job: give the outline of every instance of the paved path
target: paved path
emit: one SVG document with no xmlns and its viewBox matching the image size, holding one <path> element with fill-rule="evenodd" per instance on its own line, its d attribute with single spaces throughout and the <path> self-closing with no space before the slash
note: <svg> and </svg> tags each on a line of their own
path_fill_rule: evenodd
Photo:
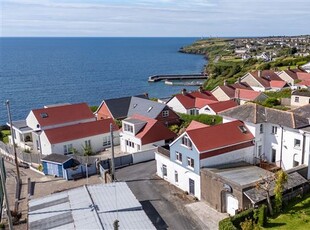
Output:
<svg viewBox="0 0 310 230">
<path fill-rule="evenodd" d="M 156 176 L 156 169 L 155 160 L 130 166 L 116 170 L 116 177 L 118 181 L 126 181 L 128 185 L 137 198 L 141 203 L 145 211 L 157 229 L 175 229 L 179 230 L 196 229 L 208 229 L 199 219 L 199 218 L 185 208 L 186 204 L 194 203 L 191 197 L 184 195 L 183 191 L 180 190 L 167 182 Z"/>
</svg>

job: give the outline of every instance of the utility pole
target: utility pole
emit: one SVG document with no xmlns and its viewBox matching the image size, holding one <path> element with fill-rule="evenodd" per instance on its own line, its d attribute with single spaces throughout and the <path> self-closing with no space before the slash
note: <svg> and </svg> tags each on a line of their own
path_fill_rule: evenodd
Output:
<svg viewBox="0 0 310 230">
<path fill-rule="evenodd" d="M 6 105 L 8 113 L 8 117 L 10 125 L 11 136 L 13 148 L 14 155 L 15 159 L 15 163 L 17 175 L 18 183 L 20 183 L 20 174 L 19 169 L 17 156 L 15 142 L 14 134 L 13 131 L 14 133 L 12 122 L 12 120 L 10 108 L 10 103 L 8 99 L 6 102 Z"/>
<path fill-rule="evenodd" d="M 5 203 L 7 214 L 9 225 L 9 229 L 12 230 L 13 230 L 13 226 L 11 214 L 10 210 L 9 205 L 8 197 L 6 187 L 6 180 L 4 166 L 4 161 L 2 157 L 0 159 L 1 176 L 1 180 L 2 186 L 5 202 Z"/>
<path fill-rule="evenodd" d="M 114 140 L 113 129 L 113 125 L 114 124 L 110 123 L 110 130 L 111 146 L 111 154 L 112 152 L 111 161 L 111 169 L 112 167 L 111 172 L 112 182 L 116 181 L 115 180 L 115 171 L 114 156 Z"/>
</svg>

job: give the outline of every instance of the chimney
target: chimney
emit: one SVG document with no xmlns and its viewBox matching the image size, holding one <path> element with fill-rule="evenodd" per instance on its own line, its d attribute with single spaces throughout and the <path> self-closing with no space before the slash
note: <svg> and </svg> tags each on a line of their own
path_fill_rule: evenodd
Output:
<svg viewBox="0 0 310 230">
<path fill-rule="evenodd" d="M 258 77 L 261 77 L 261 70 L 258 70 Z"/>
<path fill-rule="evenodd" d="M 224 86 L 227 86 L 227 80 L 224 80 Z"/>
<path fill-rule="evenodd" d="M 238 81 L 239 85 L 241 82 L 241 78 L 239 76 Z"/>
<path fill-rule="evenodd" d="M 204 91 L 202 86 L 201 85 L 198 89 L 199 92 L 202 93 L 204 92 L 202 91 Z"/>
<path fill-rule="evenodd" d="M 182 95 L 186 95 L 187 92 L 185 88 L 184 87 L 181 91 Z"/>
<path fill-rule="evenodd" d="M 145 92 L 144 95 L 146 98 L 149 98 L 149 96 L 147 92 Z"/>
</svg>

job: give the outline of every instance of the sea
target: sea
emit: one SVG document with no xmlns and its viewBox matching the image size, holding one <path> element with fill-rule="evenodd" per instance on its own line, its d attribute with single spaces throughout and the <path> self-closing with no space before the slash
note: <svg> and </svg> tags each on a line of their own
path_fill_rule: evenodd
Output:
<svg viewBox="0 0 310 230">
<path fill-rule="evenodd" d="M 201 72 L 206 62 L 203 56 L 180 53 L 179 49 L 194 42 L 197 38 L 0 38 L 0 124 L 4 124 L 8 121 L 7 110 L 5 104 L 6 99 L 10 101 L 11 112 L 13 120 L 25 119 L 30 110 L 43 107 L 45 105 L 64 103 L 74 103 L 85 102 L 91 105 L 98 105 L 105 99 L 149 93 L 149 97 L 160 98 L 168 97 L 179 92 L 185 86 L 168 86 L 162 82 L 148 83 L 148 76 L 162 74 L 189 74 Z M 198 87 L 186 86 L 187 90 L 193 90 Z"/>
</svg>

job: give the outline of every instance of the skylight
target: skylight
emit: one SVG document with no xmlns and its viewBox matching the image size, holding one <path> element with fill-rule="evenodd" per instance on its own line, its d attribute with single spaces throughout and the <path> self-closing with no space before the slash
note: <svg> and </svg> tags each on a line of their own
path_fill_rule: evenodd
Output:
<svg viewBox="0 0 310 230">
<path fill-rule="evenodd" d="M 247 130 L 245 126 L 239 126 L 239 130 L 240 129 L 242 133 L 247 133 Z"/>
<path fill-rule="evenodd" d="M 153 107 L 149 107 L 147 111 L 148 112 L 150 112 L 151 111 Z"/>
<path fill-rule="evenodd" d="M 47 118 L 48 116 L 48 114 L 46 113 L 42 113 L 40 114 L 41 118 Z"/>
</svg>

